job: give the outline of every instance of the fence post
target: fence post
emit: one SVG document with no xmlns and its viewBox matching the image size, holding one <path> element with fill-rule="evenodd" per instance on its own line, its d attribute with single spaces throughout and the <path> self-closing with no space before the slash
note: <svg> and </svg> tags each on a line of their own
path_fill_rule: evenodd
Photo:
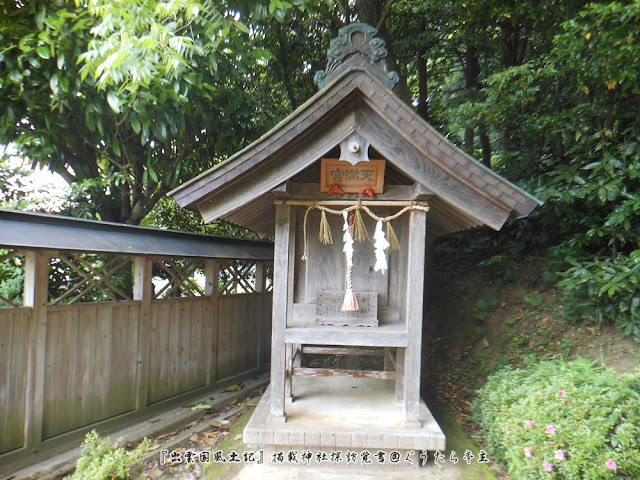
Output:
<svg viewBox="0 0 640 480">
<path fill-rule="evenodd" d="M 48 285 L 49 274 L 48 269 L 50 252 L 26 251 L 25 258 L 23 305 L 32 309 L 29 321 L 29 338 L 27 367 L 25 418 L 24 432 L 26 449 L 36 451 L 42 440 L 42 433 L 44 409 L 44 394 L 47 315 Z"/>
<path fill-rule="evenodd" d="M 148 403 L 149 361 L 149 342 L 151 333 L 151 306 L 153 290 L 152 275 L 153 258 L 141 256 L 136 256 L 134 263 L 134 276 L 133 299 L 137 301 L 141 301 L 138 323 L 138 340 L 136 388 L 136 411 L 141 411 L 146 409 Z"/>
<path fill-rule="evenodd" d="M 256 262 L 255 285 L 255 290 L 258 295 L 259 293 L 258 302 L 258 314 L 256 315 L 257 327 L 257 357 L 256 368 L 259 372 L 262 365 L 261 356 L 262 358 L 262 344 L 263 322 L 264 297 L 266 289 L 265 282 L 265 262 L 263 261 Z"/>
<path fill-rule="evenodd" d="M 220 260 L 206 260 L 205 265 L 205 273 L 206 277 L 205 290 L 205 295 L 209 296 L 210 301 L 209 304 L 209 324 L 211 331 L 209 338 L 211 343 L 207 353 L 207 362 L 208 366 L 207 385 L 211 386 L 216 383 L 217 371 L 218 332 L 219 326 L 219 292 L 220 270 Z"/>
</svg>

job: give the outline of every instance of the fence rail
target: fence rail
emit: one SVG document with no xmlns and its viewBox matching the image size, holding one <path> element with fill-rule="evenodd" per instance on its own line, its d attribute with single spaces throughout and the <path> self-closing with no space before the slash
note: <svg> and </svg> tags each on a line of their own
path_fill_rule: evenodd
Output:
<svg viewBox="0 0 640 480">
<path fill-rule="evenodd" d="M 14 302 L 0 309 L 0 464 L 16 455 L 47 449 L 47 445 L 72 432 L 81 434 L 93 426 L 110 419 L 138 418 L 153 406 L 194 394 L 265 368 L 270 358 L 271 306 L 270 280 L 265 277 L 270 271 L 262 261 L 242 262 L 242 269 L 233 269 L 233 283 L 250 287 L 248 293 L 239 292 L 238 288 L 228 288 L 228 261 L 133 256 L 110 262 L 102 260 L 99 268 L 91 264 L 85 256 L 21 250 L 24 257 L 24 289 L 21 307 Z M 64 277 L 66 293 L 53 297 L 49 294 L 52 270 L 57 268 L 59 276 L 63 265 L 77 272 L 80 280 Z M 103 292 L 104 301 L 81 304 L 80 292 Z M 157 287 L 158 264 L 168 283 Z M 113 276 L 124 267 L 125 273 L 121 279 Z M 73 303 L 63 304 L 60 300 L 73 299 Z"/>
</svg>

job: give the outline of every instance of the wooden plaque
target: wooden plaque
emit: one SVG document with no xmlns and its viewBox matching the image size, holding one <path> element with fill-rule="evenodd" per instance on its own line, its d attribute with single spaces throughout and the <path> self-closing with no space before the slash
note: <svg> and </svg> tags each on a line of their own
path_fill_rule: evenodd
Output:
<svg viewBox="0 0 640 480">
<path fill-rule="evenodd" d="M 337 184 L 345 193 L 359 193 L 364 187 L 370 187 L 374 194 L 378 194 L 383 193 L 385 168 L 386 160 L 370 160 L 366 162 L 360 162 L 353 165 L 351 163 L 334 159 L 323 158 L 321 161 L 321 175 L 320 188 L 321 192 L 327 192 Z"/>
<path fill-rule="evenodd" d="M 342 305 L 344 300 L 345 292 L 327 291 L 319 291 L 317 295 L 317 305 L 316 309 L 317 317 L 316 325 L 349 326 L 378 326 L 377 309 L 377 292 L 355 292 L 356 297 L 359 305 L 359 311 L 351 312 L 342 311 Z"/>
</svg>

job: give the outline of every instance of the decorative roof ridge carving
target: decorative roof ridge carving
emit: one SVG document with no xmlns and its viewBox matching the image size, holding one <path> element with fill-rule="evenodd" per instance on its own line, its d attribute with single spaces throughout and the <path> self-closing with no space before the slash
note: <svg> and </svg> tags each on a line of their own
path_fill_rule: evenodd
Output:
<svg viewBox="0 0 640 480">
<path fill-rule="evenodd" d="M 320 89 L 322 88 L 334 78 L 347 69 L 355 66 L 364 67 L 365 71 L 377 77 L 392 89 L 400 79 L 395 71 L 389 72 L 385 58 L 388 52 L 385 46 L 385 41 L 375 36 L 377 29 L 364 23 L 353 23 L 340 29 L 337 37 L 331 40 L 327 55 L 328 59 L 325 71 L 317 71 L 313 79 Z"/>
</svg>

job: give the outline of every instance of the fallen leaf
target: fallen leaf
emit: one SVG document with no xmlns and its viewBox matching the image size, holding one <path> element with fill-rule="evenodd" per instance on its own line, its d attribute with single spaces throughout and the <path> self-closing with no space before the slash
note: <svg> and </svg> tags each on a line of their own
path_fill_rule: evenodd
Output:
<svg viewBox="0 0 640 480">
<path fill-rule="evenodd" d="M 225 392 L 233 392 L 238 390 L 242 387 L 239 386 L 241 385 L 235 384 L 227 387 L 224 391 Z"/>
<path fill-rule="evenodd" d="M 234 440 L 239 440 L 243 438 L 243 435 L 241 434 L 237 434 L 234 438 Z"/>
</svg>

